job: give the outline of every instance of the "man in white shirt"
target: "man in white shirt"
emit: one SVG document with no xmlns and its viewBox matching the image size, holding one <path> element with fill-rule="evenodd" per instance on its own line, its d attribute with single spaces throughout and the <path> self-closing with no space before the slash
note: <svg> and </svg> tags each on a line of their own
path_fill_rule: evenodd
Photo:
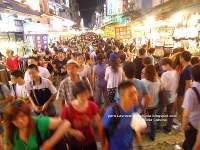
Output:
<svg viewBox="0 0 200 150">
<path fill-rule="evenodd" d="M 161 116 L 165 107 L 167 107 L 167 114 L 168 116 L 167 125 L 163 128 L 166 133 L 171 132 L 173 121 L 173 116 L 175 113 L 173 108 L 174 106 L 175 101 L 177 97 L 177 92 L 176 92 L 178 87 L 179 77 L 177 71 L 173 69 L 172 64 L 172 60 L 168 58 L 163 58 L 161 62 L 162 70 L 165 71 L 162 75 L 161 78 L 161 83 L 164 94 L 165 92 L 165 97 L 166 97 L 168 101 L 167 100 L 166 104 L 162 103 L 162 105 L 160 102 L 159 108 L 159 112 Z"/>
<path fill-rule="evenodd" d="M 11 73 L 11 75 L 12 79 L 14 80 L 16 84 L 13 84 L 11 90 L 11 95 L 16 98 L 20 100 L 28 100 L 28 93 L 26 85 L 24 78 L 24 73 L 22 72 L 23 71 L 17 70 Z"/>
<path fill-rule="evenodd" d="M 31 81 L 27 82 L 27 89 L 29 93 L 29 97 L 32 105 L 34 109 L 36 114 L 42 114 L 50 116 L 54 116 L 56 115 L 55 108 L 53 104 L 53 102 L 55 99 L 57 91 L 56 89 L 50 80 L 42 77 L 39 74 L 39 70 L 37 66 L 33 64 L 31 65 L 29 65 L 28 70 L 27 70 L 31 78 Z"/>
<path fill-rule="evenodd" d="M 33 64 L 37 66 L 38 66 L 39 74 L 40 76 L 47 79 L 51 79 L 51 76 L 47 68 L 42 67 L 37 64 L 39 64 L 38 61 L 39 61 L 37 57 L 29 57 L 28 62 L 28 66 L 32 64 Z M 27 71 L 25 73 L 24 80 L 27 81 L 31 81 L 30 75 L 29 75 Z"/>
</svg>

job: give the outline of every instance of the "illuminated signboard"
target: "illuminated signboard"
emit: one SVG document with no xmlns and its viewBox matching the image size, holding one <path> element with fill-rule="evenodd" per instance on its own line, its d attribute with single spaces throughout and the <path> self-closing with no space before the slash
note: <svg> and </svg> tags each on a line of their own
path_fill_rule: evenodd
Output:
<svg viewBox="0 0 200 150">
<path fill-rule="evenodd" d="M 123 10 L 123 0 L 116 0 L 118 1 L 114 0 L 107 0 L 107 14 L 110 15 L 114 15 L 121 14 Z"/>
<path fill-rule="evenodd" d="M 40 11 L 40 4 L 39 0 L 14 0 L 20 3 L 22 3 L 29 6 L 30 7 L 34 10 Z"/>
</svg>

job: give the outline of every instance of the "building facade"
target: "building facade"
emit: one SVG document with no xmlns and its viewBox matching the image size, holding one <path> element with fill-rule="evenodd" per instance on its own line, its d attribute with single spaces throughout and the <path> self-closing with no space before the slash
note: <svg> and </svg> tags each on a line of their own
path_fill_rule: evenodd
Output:
<svg viewBox="0 0 200 150">
<path fill-rule="evenodd" d="M 76 0 L 5 0 L 0 2 L 0 45 L 0 49 L 5 49 L 9 48 L 13 49 L 17 53 L 23 55 L 28 54 L 26 53 L 32 49 L 44 49 L 48 47 L 49 42 L 53 42 L 56 40 L 60 40 L 60 35 L 65 36 L 64 33 L 71 29 L 72 26 L 79 23 L 76 19 L 78 16 L 78 10 Z"/>
</svg>

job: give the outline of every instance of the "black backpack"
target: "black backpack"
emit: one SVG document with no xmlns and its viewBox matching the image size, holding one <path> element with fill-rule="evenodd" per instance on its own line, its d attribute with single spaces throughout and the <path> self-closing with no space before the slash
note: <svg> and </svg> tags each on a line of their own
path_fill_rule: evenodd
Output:
<svg viewBox="0 0 200 150">
<path fill-rule="evenodd" d="M 109 141 L 112 136 L 114 133 L 114 132 L 116 129 L 120 121 L 120 116 L 119 118 L 120 114 L 119 105 L 120 104 L 114 103 L 112 105 L 113 115 L 112 113 L 113 117 L 112 115 L 111 125 L 110 129 L 104 129 L 104 133 L 106 137 L 108 140 Z"/>
</svg>

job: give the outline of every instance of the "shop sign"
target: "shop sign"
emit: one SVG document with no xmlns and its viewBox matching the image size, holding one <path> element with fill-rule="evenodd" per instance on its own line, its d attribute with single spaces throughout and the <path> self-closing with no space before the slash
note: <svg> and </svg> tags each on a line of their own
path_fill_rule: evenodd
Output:
<svg viewBox="0 0 200 150">
<path fill-rule="evenodd" d="M 130 39 L 131 37 L 131 30 L 129 26 L 122 26 L 118 27 L 115 27 L 115 35 L 116 39 Z"/>
<path fill-rule="evenodd" d="M 115 33 L 112 28 L 113 27 L 105 27 L 105 29 L 103 31 L 105 36 L 111 37 L 115 37 Z"/>
<path fill-rule="evenodd" d="M 111 15 L 121 14 L 123 10 L 123 0 L 107 0 L 107 12 L 108 10 L 107 14 L 113 16 Z"/>
<path fill-rule="evenodd" d="M 11 19 L 7 20 L 9 19 L 5 20 L 1 20 L 0 23 L 0 32 L 23 32 L 23 25 L 22 21 L 18 20 L 13 20 Z"/>
<path fill-rule="evenodd" d="M 174 31 L 174 28 L 170 27 L 161 27 L 158 29 L 158 33 L 165 33 L 172 36 Z"/>
<path fill-rule="evenodd" d="M 48 24 L 36 23 L 31 22 L 29 23 L 25 23 L 24 26 L 24 33 L 27 34 L 47 34 L 49 30 L 49 25 Z"/>
<path fill-rule="evenodd" d="M 198 37 L 198 29 L 194 27 L 190 27 L 186 28 L 181 28 L 175 29 L 173 37 L 176 39 L 183 39 L 181 38 L 186 39 L 194 38 Z"/>
</svg>

